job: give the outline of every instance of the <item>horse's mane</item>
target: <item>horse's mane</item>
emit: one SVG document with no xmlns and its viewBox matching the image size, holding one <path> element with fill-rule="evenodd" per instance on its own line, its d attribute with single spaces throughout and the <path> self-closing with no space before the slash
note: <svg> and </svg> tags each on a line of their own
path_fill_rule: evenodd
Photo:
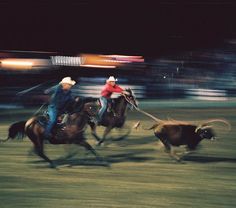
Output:
<svg viewBox="0 0 236 208">
<path fill-rule="evenodd" d="M 125 99 L 124 95 L 120 95 L 116 98 L 113 98 L 115 105 L 116 108 L 117 104 L 119 104 L 119 103 L 121 99 Z M 129 88 L 124 90 L 130 93 L 130 95 L 132 95 L 134 97 L 133 91 Z"/>
<path fill-rule="evenodd" d="M 80 112 L 83 108 L 85 104 L 90 103 L 97 102 L 98 98 L 88 97 L 80 97 L 79 101 L 78 102 L 74 101 L 75 102 L 71 103 L 70 110 L 69 112 L 72 113 L 76 112 Z"/>
<path fill-rule="evenodd" d="M 115 109 L 116 107 L 120 102 L 122 99 L 125 99 L 124 96 L 121 95 L 116 98 L 113 98 L 114 104 Z"/>
<path fill-rule="evenodd" d="M 125 97 L 121 95 L 117 96 L 119 97 L 113 98 L 111 98 L 115 101 L 118 101 L 122 99 L 123 98 Z"/>
</svg>

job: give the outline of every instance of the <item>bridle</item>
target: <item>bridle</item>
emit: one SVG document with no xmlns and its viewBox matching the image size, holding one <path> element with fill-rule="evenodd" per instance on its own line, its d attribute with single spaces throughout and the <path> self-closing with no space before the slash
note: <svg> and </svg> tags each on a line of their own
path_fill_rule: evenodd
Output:
<svg viewBox="0 0 236 208">
<path fill-rule="evenodd" d="M 134 108 L 136 109 L 137 108 L 131 101 L 131 100 L 127 95 L 123 94 L 122 94 L 125 99 L 127 102 L 127 104 L 128 102 L 131 107 L 131 109 Z"/>
</svg>

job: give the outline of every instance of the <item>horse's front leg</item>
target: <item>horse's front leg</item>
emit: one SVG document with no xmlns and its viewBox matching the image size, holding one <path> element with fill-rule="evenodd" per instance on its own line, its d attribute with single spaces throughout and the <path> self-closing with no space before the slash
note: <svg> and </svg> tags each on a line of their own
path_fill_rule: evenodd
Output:
<svg viewBox="0 0 236 208">
<path fill-rule="evenodd" d="M 81 146 L 85 147 L 85 149 L 90 151 L 96 158 L 100 158 L 99 154 L 98 154 L 92 146 L 84 139 L 82 140 L 76 141 L 75 144 L 77 144 Z"/>
<path fill-rule="evenodd" d="M 113 127 L 112 126 L 108 126 L 108 128 L 107 126 L 104 132 L 103 137 L 98 143 L 99 146 L 104 142 L 108 134 L 109 134 Z"/>
</svg>

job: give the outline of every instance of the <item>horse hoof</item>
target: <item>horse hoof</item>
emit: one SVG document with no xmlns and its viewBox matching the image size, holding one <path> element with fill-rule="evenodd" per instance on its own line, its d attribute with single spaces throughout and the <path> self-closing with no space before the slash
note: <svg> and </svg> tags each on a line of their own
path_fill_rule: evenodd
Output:
<svg viewBox="0 0 236 208">
<path fill-rule="evenodd" d="M 96 161 L 101 165 L 108 167 L 112 166 L 110 164 L 110 163 L 105 160 L 105 158 L 98 156 L 100 157 L 96 157 Z"/>
<path fill-rule="evenodd" d="M 96 159 L 98 162 L 103 162 L 104 161 L 103 157 L 99 156 L 97 156 Z"/>
<path fill-rule="evenodd" d="M 179 164 L 184 164 L 183 160 L 181 160 L 183 159 L 177 156 L 173 156 L 173 159 Z"/>
<path fill-rule="evenodd" d="M 104 142 L 103 141 L 99 141 L 96 145 L 97 146 L 104 146 Z"/>
<path fill-rule="evenodd" d="M 53 163 L 50 163 L 50 168 L 55 168 L 56 170 L 57 166 Z"/>
<path fill-rule="evenodd" d="M 169 149 L 165 149 L 164 152 L 168 154 L 172 153 L 171 152 Z"/>
<path fill-rule="evenodd" d="M 183 162 L 182 161 L 181 159 L 177 157 L 177 158 L 174 159 L 179 163 Z"/>
</svg>

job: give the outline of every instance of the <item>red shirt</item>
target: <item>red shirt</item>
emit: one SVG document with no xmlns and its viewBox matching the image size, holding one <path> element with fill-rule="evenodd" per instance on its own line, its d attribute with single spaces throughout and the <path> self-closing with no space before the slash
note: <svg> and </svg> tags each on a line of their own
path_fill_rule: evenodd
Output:
<svg viewBox="0 0 236 208">
<path fill-rule="evenodd" d="M 108 98 L 111 98 L 111 96 L 113 92 L 120 93 L 125 90 L 122 89 L 122 88 L 117 85 L 115 85 L 113 86 L 107 83 L 104 87 L 102 91 L 101 92 L 101 96 Z"/>
</svg>

